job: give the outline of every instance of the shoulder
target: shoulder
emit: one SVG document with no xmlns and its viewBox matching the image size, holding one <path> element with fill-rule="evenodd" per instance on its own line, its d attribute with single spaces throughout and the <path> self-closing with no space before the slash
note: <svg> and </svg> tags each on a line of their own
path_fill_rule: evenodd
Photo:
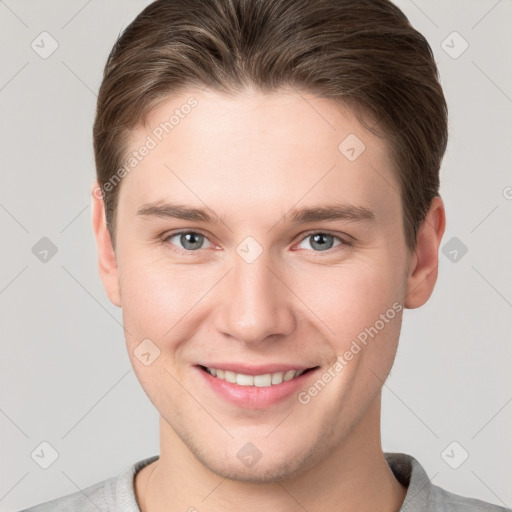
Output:
<svg viewBox="0 0 512 512">
<path fill-rule="evenodd" d="M 112 488 L 115 486 L 116 478 L 114 477 L 94 484 L 84 489 L 53 500 L 42 503 L 19 512 L 98 512 L 98 510 L 114 510 L 110 508 L 112 504 L 109 496 L 112 496 Z"/>
<path fill-rule="evenodd" d="M 449 512 L 511 512 L 512 509 L 493 504 L 477 499 L 458 495 L 438 486 L 433 485 L 430 494 L 430 510 Z"/>
<path fill-rule="evenodd" d="M 496 505 L 474 498 L 458 495 L 432 483 L 425 470 L 416 458 L 408 454 L 393 452 L 385 452 L 385 457 L 396 478 L 408 489 L 403 503 L 400 512 L 407 512 L 411 511 L 420 512 L 512 512 L 512 509 Z"/>
<path fill-rule="evenodd" d="M 140 469 L 158 459 L 160 455 L 155 455 L 138 461 L 131 465 L 119 475 L 103 480 L 78 491 L 53 500 L 42 503 L 20 511 L 19 512 L 116 512 L 120 510 L 126 512 L 140 512 L 135 496 L 134 483 L 134 477 Z"/>
</svg>

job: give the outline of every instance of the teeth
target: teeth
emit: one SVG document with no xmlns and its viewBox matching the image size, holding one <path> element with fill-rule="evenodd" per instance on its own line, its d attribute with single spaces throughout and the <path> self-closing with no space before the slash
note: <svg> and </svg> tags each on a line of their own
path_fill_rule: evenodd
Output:
<svg viewBox="0 0 512 512">
<path fill-rule="evenodd" d="M 283 380 L 286 381 L 291 380 L 295 375 L 295 371 L 291 370 L 284 373 Z"/>
<path fill-rule="evenodd" d="M 249 375 L 240 374 L 236 374 L 236 382 L 238 385 L 245 386 L 253 386 L 254 384 L 254 377 Z"/>
<path fill-rule="evenodd" d="M 254 382 L 254 386 L 259 387 L 266 387 L 271 386 L 272 380 L 272 374 L 263 374 L 265 375 L 260 375 L 254 376 L 253 380 Z"/>
<path fill-rule="evenodd" d="M 268 387 L 272 385 L 277 385 L 297 377 L 304 373 L 305 370 L 291 370 L 284 372 L 269 373 L 255 376 L 242 374 L 227 370 L 223 370 L 212 368 L 206 368 L 207 372 L 213 376 L 225 381 L 243 386 Z"/>
<path fill-rule="evenodd" d="M 224 380 L 225 380 L 230 383 L 236 383 L 237 381 L 237 375 L 235 372 L 229 371 L 224 371 Z"/>
<path fill-rule="evenodd" d="M 283 382 L 283 378 L 284 372 L 279 372 L 271 374 L 271 383 L 272 385 L 279 384 Z"/>
</svg>

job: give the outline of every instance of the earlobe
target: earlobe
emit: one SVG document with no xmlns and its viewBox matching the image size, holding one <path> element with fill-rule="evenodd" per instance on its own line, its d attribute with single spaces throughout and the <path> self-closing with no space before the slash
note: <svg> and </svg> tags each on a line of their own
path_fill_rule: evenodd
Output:
<svg viewBox="0 0 512 512">
<path fill-rule="evenodd" d="M 431 205 L 423 222 L 418 231 L 416 248 L 411 258 L 406 295 L 404 303 L 405 307 L 411 309 L 419 307 L 426 303 L 433 291 L 437 279 L 438 271 L 438 257 L 441 240 L 444 233 L 446 221 L 443 200 L 438 196 L 432 200 Z"/>
<path fill-rule="evenodd" d="M 99 184 L 95 182 L 92 187 L 91 194 L 92 199 L 91 210 L 92 225 L 97 246 L 98 254 L 98 265 L 99 273 L 109 300 L 116 306 L 121 307 L 120 292 L 118 276 L 118 270 L 115 252 L 112 243 L 110 235 L 107 228 L 104 204 Z"/>
</svg>

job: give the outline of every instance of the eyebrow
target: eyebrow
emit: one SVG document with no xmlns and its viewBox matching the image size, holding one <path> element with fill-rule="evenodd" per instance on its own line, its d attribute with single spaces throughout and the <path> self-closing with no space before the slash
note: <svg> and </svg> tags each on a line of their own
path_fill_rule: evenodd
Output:
<svg viewBox="0 0 512 512">
<path fill-rule="evenodd" d="M 343 220 L 350 221 L 371 221 L 375 220 L 375 214 L 368 207 L 337 203 L 314 207 L 305 207 L 292 210 L 289 216 L 289 221 L 294 224 L 302 224 L 315 222 Z M 218 216 L 213 211 L 208 208 L 196 208 L 176 203 L 157 201 L 157 202 L 145 204 L 138 208 L 137 212 L 137 216 L 172 218 L 214 224 L 218 218 L 222 223 L 226 220 L 224 216 Z M 289 215 L 283 215 L 284 218 Z"/>
</svg>

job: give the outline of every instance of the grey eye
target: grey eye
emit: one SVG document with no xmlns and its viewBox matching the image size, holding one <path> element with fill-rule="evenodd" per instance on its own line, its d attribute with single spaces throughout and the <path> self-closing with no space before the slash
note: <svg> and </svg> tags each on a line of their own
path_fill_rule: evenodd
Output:
<svg viewBox="0 0 512 512">
<path fill-rule="evenodd" d="M 320 232 L 318 233 L 311 234 L 305 237 L 301 244 L 308 240 L 311 240 L 310 246 L 313 250 L 318 251 L 325 251 L 330 249 L 335 246 L 334 243 L 335 239 L 340 240 L 339 246 L 341 241 L 338 237 L 325 233 Z"/>
<path fill-rule="evenodd" d="M 178 237 L 179 243 L 178 247 L 188 251 L 194 251 L 202 248 L 202 245 L 205 240 L 207 240 L 205 236 L 196 232 L 190 231 L 188 232 L 184 232 L 178 233 L 171 235 L 166 239 L 169 241 Z"/>
</svg>

